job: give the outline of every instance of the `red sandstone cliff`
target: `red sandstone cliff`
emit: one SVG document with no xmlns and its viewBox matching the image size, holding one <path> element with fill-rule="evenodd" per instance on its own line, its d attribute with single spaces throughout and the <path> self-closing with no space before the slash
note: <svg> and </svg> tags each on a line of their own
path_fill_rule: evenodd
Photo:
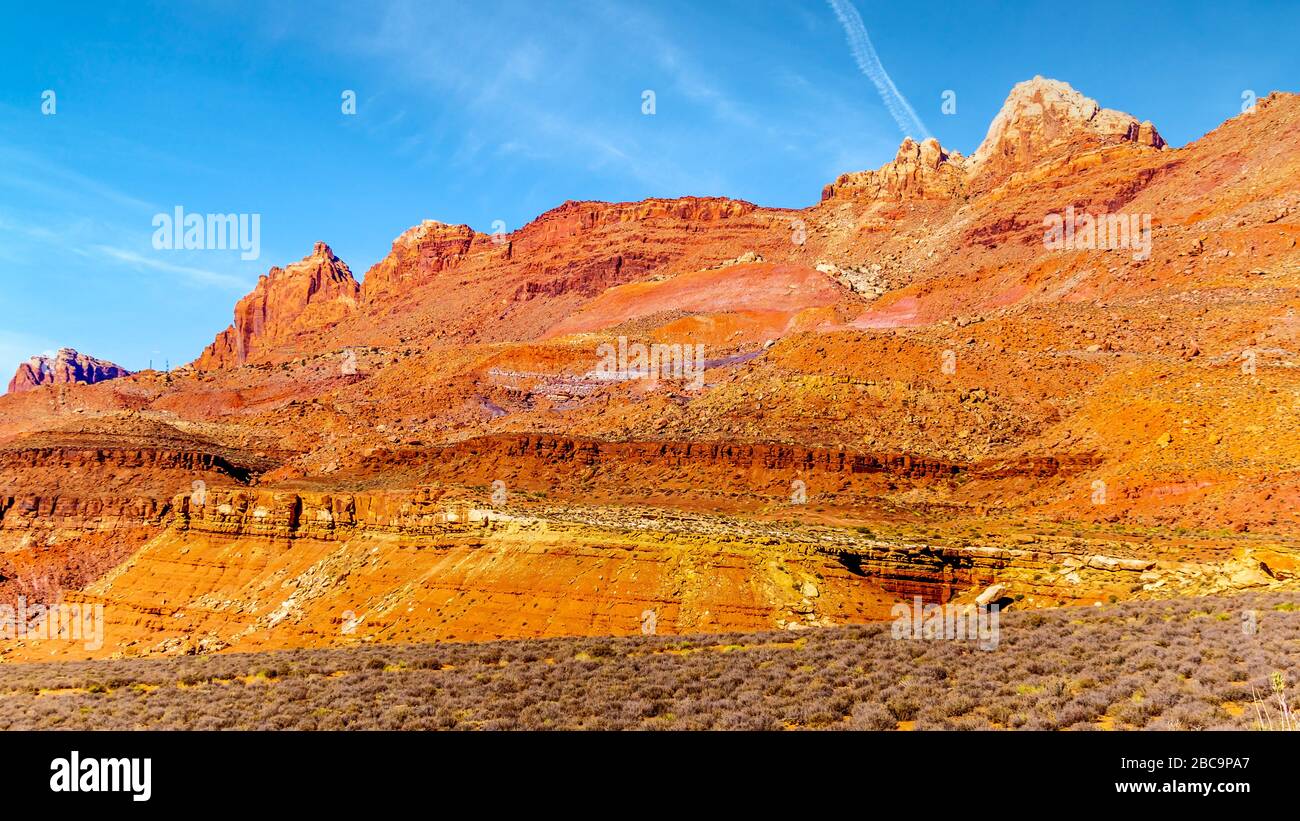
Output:
<svg viewBox="0 0 1300 821">
<path fill-rule="evenodd" d="M 1166 150 L 1153 127 L 1099 105 L 1059 82 L 1036 80 L 1017 86 L 973 156 L 909 140 L 883 169 L 842 175 L 819 203 L 795 211 L 708 197 L 630 203 L 569 202 L 500 237 L 429 221 L 404 233 L 360 285 L 327 248 L 265 276 L 193 370 L 124 379 L 54 397 L 37 391 L 0 400 L 0 537 L 43 544 L 54 531 L 164 527 L 172 495 L 205 481 L 215 491 L 263 494 L 247 515 L 254 521 L 276 522 L 285 494 L 389 493 L 431 483 L 451 496 L 504 483 L 512 500 L 599 504 L 620 520 L 637 505 L 672 508 L 689 532 L 699 511 L 910 532 L 915 521 L 934 531 L 916 539 L 1033 544 L 1050 532 L 1105 555 L 1171 555 L 1216 563 L 1235 543 L 1221 535 L 1232 528 L 1265 545 L 1290 544 L 1300 530 L 1296 375 L 1300 192 L 1300 97 L 1276 94 L 1184 148 Z M 694 389 L 681 379 L 606 381 L 590 378 L 601 342 L 703 344 L 706 373 Z M 1068 208 L 1151 217 L 1148 255 L 1126 246 L 1054 252 L 1043 245 L 1043 219 Z M 195 567 L 257 568 L 232 556 L 196 558 L 179 542 L 163 556 L 173 571 L 122 586 L 122 597 L 153 608 L 158 585 L 209 592 Z M 539 565 L 522 557 L 508 579 L 509 614 L 541 588 Z M 1134 591 L 1134 584 L 1077 588 L 1068 576 L 1052 582 L 1051 600 Z M 136 417 L 175 423 L 177 435 L 150 430 L 125 443 L 106 437 Z M 512 619 L 475 606 L 472 635 L 490 635 Z M 604 554 L 593 572 L 604 595 L 616 566 Z M 645 585 L 596 602 L 631 608 Z M 744 600 L 728 594 L 698 609 L 717 613 Z M 31 436 L 58 423 L 72 432 L 49 441 Z M 322 529 L 339 515 L 322 507 L 309 516 Z M 1021 583 L 1059 563 L 1040 556 Z M 394 529 L 394 550 L 407 550 L 411 533 Z M 394 589 L 408 582 L 414 563 L 393 574 Z M 84 540 L 59 550 L 90 556 Z M 789 502 L 797 480 L 808 504 Z M 476 578 L 455 589 L 481 592 Z"/>
<path fill-rule="evenodd" d="M 1149 121 L 1140 122 L 1132 115 L 1102 107 L 1064 82 L 1040 77 L 1016 85 L 993 121 L 984 140 L 970 159 L 970 175 L 995 180 L 1011 172 L 1023 170 L 1044 160 L 1093 148 L 1128 142 L 1156 149 L 1165 148 L 1165 141 Z"/>
<path fill-rule="evenodd" d="M 318 241 L 310 255 L 284 268 L 274 267 L 260 278 L 253 292 L 241 299 L 236 306 L 234 322 L 206 349 L 195 364 L 201 370 L 245 364 L 281 345 L 291 345 L 298 336 L 314 329 L 331 325 L 355 311 L 358 305 L 360 288 L 347 265 L 336 257 L 327 244 Z"/>
</svg>

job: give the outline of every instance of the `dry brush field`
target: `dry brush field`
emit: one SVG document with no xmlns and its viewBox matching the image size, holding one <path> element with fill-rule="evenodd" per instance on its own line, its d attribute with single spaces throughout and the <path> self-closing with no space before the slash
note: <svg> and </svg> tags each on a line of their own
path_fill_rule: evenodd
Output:
<svg viewBox="0 0 1300 821">
<path fill-rule="evenodd" d="M 1190 598 L 1002 614 L 999 647 L 986 652 L 970 641 L 893 639 L 889 623 L 790 632 L 617 638 L 565 638 L 468 644 L 384 646 L 49 664 L 0 664 L 0 729 L 673 729 L 866 729 L 1249 729 L 1261 727 L 1259 701 L 1274 707 L 1263 718 L 1277 720 L 1277 681 L 1294 710 L 1300 673 L 1300 595 L 1246 594 L 1219 598 Z"/>
</svg>

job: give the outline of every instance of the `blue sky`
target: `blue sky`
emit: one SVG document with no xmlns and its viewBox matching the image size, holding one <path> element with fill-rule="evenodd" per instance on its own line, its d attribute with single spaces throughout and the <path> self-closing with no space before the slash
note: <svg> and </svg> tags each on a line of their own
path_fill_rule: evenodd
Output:
<svg viewBox="0 0 1300 821">
<path fill-rule="evenodd" d="M 806 207 L 841 172 L 878 166 L 891 159 L 903 134 L 869 78 L 861 72 L 836 12 L 823 0 L 695 0 L 551 2 L 131 3 L 20 4 L 7 0 L 0 42 L 0 370 L 7 374 L 28 355 L 65 345 L 135 368 L 189 362 L 230 320 L 233 305 L 267 268 L 300 259 L 317 239 L 327 241 L 360 278 L 403 230 L 424 219 L 512 230 L 567 199 L 634 200 L 650 196 L 725 195 L 774 206 Z M 1172 144 L 1184 145 L 1240 111 L 1242 92 L 1300 89 L 1300 18 L 1293 3 L 995 4 L 857 2 L 857 8 L 888 76 L 928 130 L 950 149 L 973 152 L 1012 84 L 1037 74 L 1065 80 L 1101 103 L 1152 120 Z M 235 250 L 154 250 L 152 217 L 179 205 L 190 212 L 261 214 L 261 258 L 245 262 Z M 956 92 L 957 114 L 941 113 L 943 91 Z M 357 93 L 356 115 L 341 112 L 344 90 Z M 645 89 L 656 94 L 654 116 L 641 114 Z M 45 90 L 55 91 L 55 114 L 41 113 Z"/>
</svg>

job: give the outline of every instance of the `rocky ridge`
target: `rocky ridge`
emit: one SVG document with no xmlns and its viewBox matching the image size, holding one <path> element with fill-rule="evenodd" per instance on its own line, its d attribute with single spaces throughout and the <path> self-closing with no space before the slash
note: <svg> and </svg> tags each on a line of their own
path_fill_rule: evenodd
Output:
<svg viewBox="0 0 1300 821">
<path fill-rule="evenodd" d="M 62 348 L 52 356 L 39 355 L 20 365 L 8 386 L 8 393 L 13 394 L 32 390 L 47 385 L 93 384 L 130 375 L 131 372 L 113 363 L 82 354 L 71 348 Z"/>
<path fill-rule="evenodd" d="M 82 555 L 88 562 L 64 581 L 142 614 L 121 652 L 197 647 L 338 641 L 340 610 L 372 605 L 392 615 L 375 640 L 633 631 L 646 606 L 683 611 L 660 622 L 682 630 L 877 619 L 899 597 L 969 596 L 1000 583 L 1021 607 L 1292 584 L 1300 540 L 1300 480 L 1296 479 L 1300 281 L 1300 100 L 1278 93 L 1184 148 L 1168 148 L 1154 128 L 1049 80 L 1018 85 L 973 155 L 908 140 L 884 168 L 842 175 L 813 206 L 788 210 L 717 198 L 564 204 L 513 231 L 491 235 L 430 220 L 404 233 L 360 285 L 327 247 L 265 276 L 194 368 L 0 398 L 0 546 L 12 562 L 0 589 L 19 589 L 34 571 Z M 1150 216 L 1149 254 L 1124 246 L 1058 252 L 1044 247 L 1044 218 L 1075 212 Z M 703 349 L 701 378 L 594 379 L 603 345 Z M 485 497 L 499 481 L 517 509 L 464 526 L 455 499 L 475 499 L 463 512 L 496 510 Z M 348 525 L 344 498 L 384 519 Z M 209 496 L 200 516 L 182 509 L 199 480 Z M 126 561 L 95 539 L 111 532 L 133 553 Z M 145 419 L 172 428 L 125 436 Z M 120 560 L 109 577 L 89 571 Z"/>
</svg>

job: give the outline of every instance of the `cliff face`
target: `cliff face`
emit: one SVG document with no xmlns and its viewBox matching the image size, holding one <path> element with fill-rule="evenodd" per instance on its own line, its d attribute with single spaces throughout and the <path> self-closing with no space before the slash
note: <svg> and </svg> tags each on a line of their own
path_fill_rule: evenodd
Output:
<svg viewBox="0 0 1300 821">
<path fill-rule="evenodd" d="M 20 393 L 46 385 L 69 384 L 91 384 L 130 375 L 129 371 L 113 363 L 97 359 L 70 348 L 62 348 L 53 357 L 35 356 L 28 362 L 21 364 L 8 386 L 8 393 Z"/>
<path fill-rule="evenodd" d="M 1044 163 L 1122 144 L 1155 151 L 1165 144 L 1153 125 L 1106 108 L 1062 82 L 1037 78 L 1015 86 L 978 149 L 969 159 L 935 142 L 904 140 L 894 160 L 880 169 L 846 173 L 824 188 L 820 207 L 795 212 L 720 198 L 653 199 L 635 203 L 567 202 L 519 228 L 490 235 L 428 219 L 397 237 L 389 254 L 366 273 L 363 285 L 321 244 L 312 256 L 281 271 L 274 268 L 237 307 L 235 321 L 195 363 L 203 371 L 253 362 L 283 361 L 303 353 L 359 345 L 418 345 L 513 342 L 538 338 L 611 289 L 659 277 L 710 269 L 748 254 L 767 259 L 839 266 L 895 255 L 888 236 L 871 236 L 898 224 L 897 208 L 920 209 L 913 224 L 950 221 L 973 192 L 985 192 L 1015 174 L 1032 173 Z M 874 283 L 858 290 L 873 296 L 894 283 Z M 915 273 L 927 266 L 915 262 L 906 268 Z M 870 232 L 855 236 L 852 225 Z"/>
<path fill-rule="evenodd" d="M 280 362 L 308 351 L 334 350 L 355 345 L 418 345 L 480 343 L 535 338 L 607 288 L 641 280 L 668 264 L 681 264 L 681 270 L 697 270 L 766 246 L 783 247 L 789 239 L 770 236 L 772 216 L 759 216 L 755 205 L 732 200 L 690 197 L 634 203 L 568 202 L 516 230 L 490 235 L 466 227 L 425 220 L 397 237 L 389 254 L 366 272 L 363 285 L 354 289 L 349 276 L 340 289 L 309 290 L 307 276 L 272 272 L 236 309 L 236 320 L 195 364 L 208 371 L 246 362 Z M 306 302 L 328 304 L 347 303 L 347 310 L 299 310 Z M 289 295 L 272 296 L 279 289 Z"/>
<path fill-rule="evenodd" d="M 124 609 L 125 653 L 198 646 L 335 642 L 342 610 L 374 612 L 376 641 L 635 630 L 647 606 L 675 631 L 874 618 L 894 596 L 966 596 L 988 582 L 1007 583 L 1027 607 L 1297 583 L 1295 540 L 1300 531 L 1295 350 L 1300 350 L 1300 99 L 1276 93 L 1185 148 L 1169 149 L 1153 128 L 1050 80 L 1018 85 L 972 157 L 908 140 L 884 168 L 841 175 L 818 203 L 796 211 L 710 197 L 619 203 L 569 202 L 499 236 L 427 221 L 404 233 L 360 285 L 327 247 L 264 278 L 194 368 L 0 397 L 0 542 L 12 558 L 38 556 L 46 569 L 81 555 L 80 586 L 115 555 L 100 536 L 122 533 L 134 555 L 92 588 Z M 1067 214 L 1128 219 L 1125 242 L 1050 249 L 1043 226 Z M 701 372 L 681 374 L 620 366 L 614 378 L 599 378 L 604 351 L 636 349 Z M 508 510 L 487 498 L 498 487 Z"/>
<path fill-rule="evenodd" d="M 336 257 L 325 243 L 317 243 L 309 256 L 282 269 L 275 267 L 260 278 L 254 291 L 240 300 L 236 306 L 234 323 L 217 337 L 195 364 L 200 370 L 234 366 L 266 358 L 281 346 L 292 346 L 300 336 L 316 329 L 332 326 L 357 310 L 360 288 L 347 265 Z"/>
<path fill-rule="evenodd" d="M 937 545 L 719 516 L 689 516 L 645 508 L 500 504 L 430 489 L 414 493 L 298 493 L 221 488 L 196 503 L 192 494 L 173 498 L 171 525 L 119 566 L 65 600 L 105 605 L 104 645 L 91 651 L 76 643 L 16 642 L 5 648 L 6 658 L 263 650 L 288 647 L 577 635 L 623 635 L 641 632 L 649 622 L 662 634 L 813 627 L 888 618 L 893 604 L 919 596 L 928 602 L 968 601 L 996 580 L 1028 606 L 1040 603 L 1087 603 L 1139 586 L 1200 590 L 1276 586 L 1295 576 L 1272 556 L 1244 553 L 1216 566 L 1158 563 L 1150 558 L 1094 553 L 1071 539 L 1045 539 L 1009 547 Z M 1265 559 L 1279 570 L 1261 571 Z"/>
<path fill-rule="evenodd" d="M 429 283 L 439 274 L 460 264 L 472 250 L 488 254 L 494 249 L 490 237 L 477 233 L 467 225 L 452 226 L 432 221 L 425 221 L 405 232 L 394 241 L 390 254 L 370 269 L 366 274 L 362 292 L 364 301 L 368 306 L 398 299 L 412 288 Z"/>
<path fill-rule="evenodd" d="M 1016 85 L 992 123 L 984 140 L 971 158 L 969 171 L 973 176 L 996 179 L 1015 171 L 1023 171 L 1047 159 L 1094 148 L 1127 142 L 1155 149 L 1165 148 L 1165 142 L 1150 121 L 1140 122 L 1131 115 L 1105 108 L 1063 82 L 1038 77 Z"/>
<path fill-rule="evenodd" d="M 964 190 L 967 161 L 958 153 L 947 152 L 933 137 L 918 144 L 909 137 L 903 141 L 893 162 L 877 170 L 844 174 L 823 190 L 822 199 L 827 200 L 839 197 L 859 197 L 872 200 L 913 198 L 922 199 L 950 199 L 961 195 Z"/>
</svg>

